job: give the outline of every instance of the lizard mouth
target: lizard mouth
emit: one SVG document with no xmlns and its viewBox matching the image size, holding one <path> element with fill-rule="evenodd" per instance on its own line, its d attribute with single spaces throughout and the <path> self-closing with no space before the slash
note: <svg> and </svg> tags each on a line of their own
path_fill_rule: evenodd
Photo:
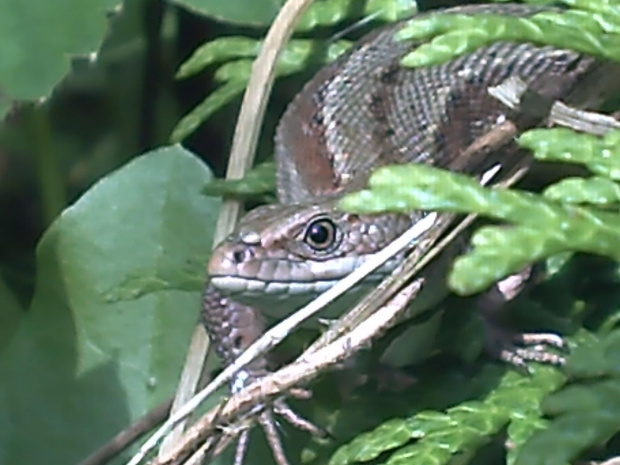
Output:
<svg viewBox="0 0 620 465">
<path fill-rule="evenodd" d="M 255 279 L 226 276 L 211 276 L 211 284 L 224 294 L 243 304 L 249 305 L 262 311 L 265 315 L 276 318 L 281 318 L 306 305 L 320 294 L 333 286 L 340 279 L 306 282 L 289 282 L 263 281 Z M 350 289 L 346 294 L 321 312 L 321 316 L 325 318 L 336 318 L 347 308 L 357 301 L 370 287 L 371 282 L 377 281 L 371 277 Z"/>
<path fill-rule="evenodd" d="M 268 281 L 256 279 L 234 276 L 211 276 L 211 282 L 217 289 L 226 294 L 231 296 L 246 295 L 250 297 L 254 297 L 258 295 L 263 295 L 282 296 L 282 298 L 292 295 L 314 294 L 318 295 L 333 286 L 340 279 L 318 280 L 303 282 L 279 281 Z"/>
<path fill-rule="evenodd" d="M 233 264 L 222 261 L 218 262 L 214 260 L 209 265 L 210 278 L 213 285 L 224 294 L 235 297 L 244 294 L 254 297 L 260 295 L 284 296 L 317 295 L 325 291 L 358 267 L 372 255 L 355 257 L 345 257 L 324 262 L 315 262 L 308 260 L 304 262 L 295 263 L 278 260 L 265 260 L 260 263 Z M 377 281 L 393 270 L 402 259 L 401 254 L 387 262 L 373 273 L 368 276 L 364 281 Z"/>
</svg>

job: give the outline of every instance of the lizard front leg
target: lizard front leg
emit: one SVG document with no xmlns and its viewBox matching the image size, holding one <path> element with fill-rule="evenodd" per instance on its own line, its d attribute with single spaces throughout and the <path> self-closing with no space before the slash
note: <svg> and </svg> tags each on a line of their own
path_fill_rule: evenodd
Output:
<svg viewBox="0 0 620 465">
<path fill-rule="evenodd" d="M 204 291 L 201 315 L 201 319 L 218 354 L 224 364 L 229 364 L 264 333 L 266 326 L 265 320 L 259 310 L 224 296 L 213 286 L 209 283 Z M 278 398 L 271 404 L 257 405 L 252 411 L 246 412 L 247 418 L 255 417 L 262 428 L 278 465 L 288 465 L 279 434 L 274 414 L 281 416 L 294 426 L 317 436 L 325 436 L 325 431 L 294 412 L 287 404 L 284 398 Z M 231 393 L 237 392 L 269 372 L 267 357 L 259 357 L 236 374 L 230 386 Z M 244 421 L 246 425 L 239 428 L 228 428 L 235 435 L 239 435 L 234 464 L 241 465 L 246 454 L 249 436 L 249 426 L 253 423 Z M 307 391 L 297 390 L 290 395 L 300 398 L 308 398 Z"/>
</svg>

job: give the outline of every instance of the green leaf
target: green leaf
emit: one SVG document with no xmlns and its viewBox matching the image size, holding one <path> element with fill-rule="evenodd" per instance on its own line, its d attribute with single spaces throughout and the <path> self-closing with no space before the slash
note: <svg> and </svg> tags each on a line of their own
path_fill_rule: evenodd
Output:
<svg viewBox="0 0 620 465">
<path fill-rule="evenodd" d="M 328 1 L 315 1 L 301 19 L 296 29 L 298 31 L 309 31 L 322 26 L 334 25 L 346 19 L 355 19 L 351 13 L 360 5 L 352 0 L 330 0 Z M 360 13 L 362 17 L 362 20 L 370 18 L 374 20 L 378 20 L 390 22 L 413 15 L 417 10 L 417 2 L 414 0 L 369 0 L 363 3 L 363 9 Z"/>
<path fill-rule="evenodd" d="M 569 203 L 590 204 L 600 206 L 616 206 L 620 200 L 620 185 L 609 179 L 601 177 L 594 177 L 589 179 L 579 178 L 570 178 L 564 179 L 548 187 L 544 190 L 543 195 L 551 200 Z"/>
<path fill-rule="evenodd" d="M 201 71 L 208 66 L 212 64 L 236 58 L 255 58 L 258 54 L 263 42 L 244 37 L 224 37 L 207 43 L 198 48 L 183 64 L 177 74 L 177 78 L 187 78 Z M 283 50 L 278 60 L 278 73 L 290 74 L 290 73 L 302 71 L 308 60 L 312 58 L 316 61 L 317 50 L 321 50 L 321 59 L 319 63 L 324 64 L 334 60 L 352 45 L 349 41 L 341 41 L 322 43 L 317 41 L 301 40 L 291 40 Z M 247 83 L 251 71 L 250 66 L 241 76 L 236 68 L 235 73 L 219 71 L 217 78 L 224 81 L 243 78 Z"/>
<path fill-rule="evenodd" d="M 197 320 L 204 269 L 219 203 L 204 197 L 200 192 L 211 177 L 209 170 L 199 159 L 177 145 L 143 155 L 98 182 L 74 205 L 66 210 L 44 235 L 37 249 L 37 284 L 32 306 L 0 361 L 0 399 L 4 404 L 8 425 L 0 439 L 0 448 L 7 463 L 76 463 L 174 392 L 192 330 Z"/>
<path fill-rule="evenodd" d="M 604 0 L 562 0 L 563 4 L 585 11 L 589 11 L 599 13 L 601 14 L 601 18 L 607 18 L 608 21 L 612 21 L 616 24 L 620 23 L 620 5 L 614 0 L 610 1 Z"/>
<path fill-rule="evenodd" d="M 544 234 L 536 227 L 521 226 L 512 228 L 502 227 L 483 227 L 476 231 L 472 237 L 471 242 L 475 248 L 472 252 L 464 255 L 456 259 L 449 280 L 449 285 L 457 292 L 467 295 L 485 290 L 493 283 L 522 269 L 529 264 L 571 249 L 574 244 L 566 240 L 572 231 L 567 231 L 565 236 L 555 234 L 545 226 Z M 533 213 L 538 216 L 538 210 Z M 519 247 L 513 246 L 519 243 Z"/>
<path fill-rule="evenodd" d="M 198 73 L 208 66 L 215 63 L 228 60 L 232 58 L 249 57 L 256 57 L 259 52 L 263 42 L 247 37 L 222 37 L 204 44 L 194 51 L 190 57 L 181 66 L 177 74 L 177 78 L 183 79 L 189 77 Z"/>
<path fill-rule="evenodd" d="M 216 112 L 241 94 L 248 83 L 252 67 L 252 59 L 239 59 L 224 64 L 215 71 L 215 79 L 224 83 L 188 114 L 182 118 L 173 131 L 171 141 L 178 142 L 184 139 Z M 199 48 L 182 66 L 179 72 L 179 77 L 187 77 L 201 71 L 205 66 L 234 57 L 242 57 L 246 56 L 254 58 L 260 48 L 261 42 L 239 37 L 219 39 L 208 43 Z M 322 59 L 321 64 L 332 61 L 349 47 L 351 43 L 340 41 L 326 45 L 321 54 L 316 55 L 317 44 L 310 41 L 301 40 L 289 42 L 278 61 L 276 75 L 282 77 L 301 71 L 306 68 L 309 57 L 317 60 L 317 56 Z"/>
<path fill-rule="evenodd" d="M 96 50 L 101 41 L 107 26 L 106 13 L 119 4 L 119 0 L 96 0 L 85 2 L 77 2 L 73 0 L 35 1 L 0 0 L 0 118 L 3 117 L 10 104 L 10 100 L 38 100 L 49 95 L 52 89 L 69 70 L 71 56 L 86 55 Z"/>
<path fill-rule="evenodd" d="M 578 379 L 597 378 L 609 375 L 620 378 L 620 343 L 620 331 L 616 330 L 611 332 L 602 338 L 598 338 L 592 335 L 575 349 L 573 350 L 571 355 L 567 362 L 566 368 L 566 372 L 570 377 Z"/>
</svg>

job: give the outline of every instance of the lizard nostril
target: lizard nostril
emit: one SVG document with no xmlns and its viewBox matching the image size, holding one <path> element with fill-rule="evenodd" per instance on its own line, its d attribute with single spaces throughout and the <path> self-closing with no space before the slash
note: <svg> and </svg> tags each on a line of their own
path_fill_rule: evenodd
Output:
<svg viewBox="0 0 620 465">
<path fill-rule="evenodd" d="M 254 255 L 250 249 L 246 247 L 240 247 L 232 251 L 231 256 L 233 261 L 237 264 L 239 264 L 250 260 Z"/>
<path fill-rule="evenodd" d="M 237 335 L 233 340 L 233 344 L 234 348 L 238 350 L 242 349 L 243 345 L 243 336 L 241 335 Z"/>
</svg>

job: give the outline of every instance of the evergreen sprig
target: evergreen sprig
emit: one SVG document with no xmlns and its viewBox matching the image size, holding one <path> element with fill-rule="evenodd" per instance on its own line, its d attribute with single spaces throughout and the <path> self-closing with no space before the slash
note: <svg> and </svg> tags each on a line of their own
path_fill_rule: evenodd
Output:
<svg viewBox="0 0 620 465">
<path fill-rule="evenodd" d="M 581 205 L 549 199 L 543 195 L 514 190 L 483 188 L 471 177 L 423 165 L 408 165 L 383 167 L 372 175 L 368 189 L 348 196 L 340 203 L 345 210 L 367 213 L 386 211 L 409 211 L 418 209 L 480 214 L 512 224 L 512 227 L 490 226 L 479 229 L 472 238 L 473 251 L 456 260 L 449 282 L 453 290 L 461 294 L 470 294 L 482 291 L 501 278 L 517 272 L 526 265 L 566 251 L 591 252 L 620 260 L 620 214 L 591 205 Z M 575 161 L 597 169 L 599 174 L 606 173 L 613 175 L 620 166 L 620 145 L 615 144 L 619 133 L 612 133 L 598 141 L 596 137 L 563 130 L 537 130 L 526 134 L 519 140 L 526 146 L 535 150 L 534 156 L 543 160 L 556 160 Z M 549 186 L 550 191 L 567 188 L 565 182 L 556 186 Z M 606 185 L 615 184 L 612 179 L 606 179 Z M 575 197 L 581 193 L 565 193 L 565 195 Z M 554 145 L 555 138 L 563 142 Z"/>
<path fill-rule="evenodd" d="M 449 463 L 456 454 L 471 454 L 505 428 L 512 443 L 518 446 L 546 424 L 542 418 L 539 403 L 546 395 L 559 387 L 565 378 L 556 370 L 549 367 L 536 367 L 530 376 L 519 374 L 513 371 L 505 372 L 499 383 L 488 395 L 480 400 L 470 400 L 449 408 L 442 412 L 425 410 L 407 418 L 391 419 L 369 432 L 362 434 L 338 450 L 332 457 L 329 465 L 343 465 L 368 462 L 376 459 L 383 454 L 389 453 L 389 458 L 384 463 L 391 465 L 403 464 L 440 465 Z"/>
<path fill-rule="evenodd" d="M 569 48 L 573 50 L 602 58 L 620 61 L 620 7 L 610 2 L 591 2 L 597 4 L 587 6 L 597 12 L 575 9 L 561 12 L 555 11 L 546 11 L 526 17 L 520 17 L 486 13 L 473 15 L 455 14 L 439 14 L 426 16 L 420 19 L 413 18 L 405 27 L 400 29 L 396 36 L 399 40 L 423 41 L 422 45 L 418 46 L 402 60 L 403 66 L 416 67 L 434 65 L 498 41 L 515 41 Z"/>
</svg>

